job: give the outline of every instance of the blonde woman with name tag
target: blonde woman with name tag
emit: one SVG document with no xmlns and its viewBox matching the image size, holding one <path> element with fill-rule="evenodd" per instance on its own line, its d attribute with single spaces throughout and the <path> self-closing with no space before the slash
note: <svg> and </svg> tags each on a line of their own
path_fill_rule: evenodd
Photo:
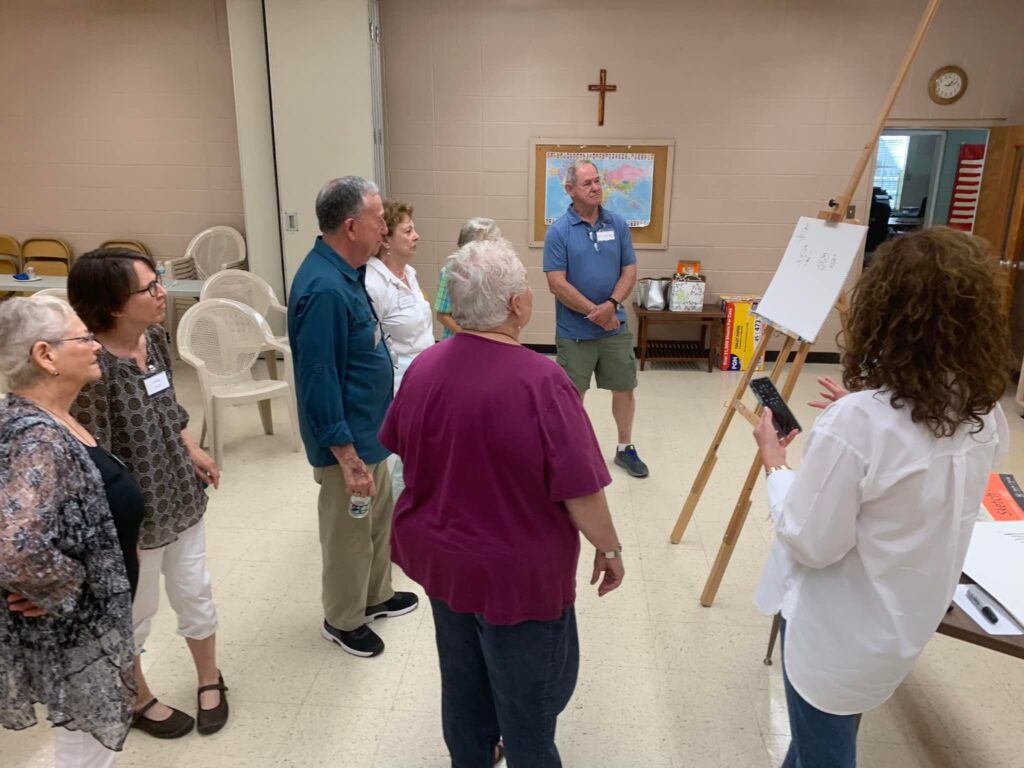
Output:
<svg viewBox="0 0 1024 768">
<path fill-rule="evenodd" d="M 166 331 L 159 325 L 165 317 L 167 297 L 151 257 L 127 249 L 107 248 L 86 253 L 75 261 L 67 283 L 71 303 L 104 347 L 98 358 L 104 376 L 83 389 L 72 412 L 96 437 L 99 442 L 127 465 L 143 488 L 146 510 L 140 533 L 140 574 L 134 609 L 136 653 L 141 653 L 159 604 L 160 577 L 162 572 L 169 601 L 178 618 L 178 633 L 185 638 L 197 672 L 197 719 L 158 700 L 150 690 L 141 669 L 137 664 L 138 696 L 133 726 L 157 738 L 170 739 L 187 735 L 196 723 L 199 734 L 211 734 L 222 728 L 228 719 L 227 689 L 216 664 L 216 633 L 218 619 L 206 563 L 204 518 L 207 502 L 204 485 L 219 486 L 220 471 L 215 462 L 198 446 L 188 429 L 189 416 L 176 400 Z"/>
<path fill-rule="evenodd" d="M 384 203 L 384 216 L 388 231 L 379 254 L 370 258 L 365 272 L 365 287 L 383 329 L 395 367 L 394 392 L 398 390 L 405 372 L 416 356 L 434 344 L 431 312 L 431 308 L 418 283 L 416 270 L 410 263 L 415 257 L 419 237 L 413 219 L 413 205 L 387 199 Z M 405 487 L 401 459 L 393 455 L 388 460 L 395 500 Z"/>
</svg>

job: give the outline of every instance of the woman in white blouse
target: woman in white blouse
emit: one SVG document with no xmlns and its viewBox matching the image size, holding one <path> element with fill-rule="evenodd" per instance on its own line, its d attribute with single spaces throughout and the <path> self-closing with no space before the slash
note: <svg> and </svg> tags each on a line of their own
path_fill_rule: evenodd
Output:
<svg viewBox="0 0 1024 768">
<path fill-rule="evenodd" d="M 413 206 L 402 202 L 387 200 L 384 204 L 386 222 L 388 230 L 384 245 L 379 254 L 371 258 L 366 268 L 365 287 L 382 326 L 395 362 L 394 391 L 398 390 L 403 376 L 416 355 L 433 345 L 432 310 L 418 283 L 415 268 L 409 263 L 414 259 L 419 238 L 413 220 Z M 401 461 L 396 455 L 389 459 L 395 500 L 404 487 Z"/>
<path fill-rule="evenodd" d="M 942 226 L 890 240 L 881 247 L 856 287 L 845 333 L 843 380 L 849 392 L 827 377 L 821 379 L 825 401 L 811 404 L 825 409 L 809 435 L 799 473 L 786 466 L 786 446 L 794 435 L 778 438 L 767 410 L 754 433 L 766 471 L 769 506 L 777 535 L 754 601 L 761 611 L 783 616 L 783 668 L 792 739 L 783 768 L 846 768 L 856 765 L 856 733 L 860 714 L 882 704 L 901 683 L 941 621 L 959 579 L 987 477 L 1007 447 L 1007 423 L 998 402 L 1008 383 L 1008 328 L 993 260 L 981 241 Z"/>
</svg>

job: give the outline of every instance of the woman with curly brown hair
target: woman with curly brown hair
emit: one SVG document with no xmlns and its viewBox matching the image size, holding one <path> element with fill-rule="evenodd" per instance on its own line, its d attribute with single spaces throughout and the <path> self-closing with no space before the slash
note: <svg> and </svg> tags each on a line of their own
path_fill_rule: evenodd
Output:
<svg viewBox="0 0 1024 768">
<path fill-rule="evenodd" d="M 799 473 L 786 466 L 786 447 L 794 435 L 778 438 L 767 409 L 754 433 L 766 471 L 770 513 L 776 529 L 776 538 L 754 602 L 766 614 L 782 613 L 783 669 L 792 740 L 782 768 L 845 768 L 856 765 L 856 733 L 860 714 L 883 703 L 904 679 L 943 617 L 958 581 L 988 475 L 1007 448 L 1007 424 L 998 402 L 1008 384 L 1008 332 L 993 260 L 981 241 L 947 228 L 933 228 L 888 241 L 876 251 L 875 260 L 856 287 L 845 333 L 843 379 L 850 392 L 824 376 L 823 411 L 811 431 Z"/>
</svg>

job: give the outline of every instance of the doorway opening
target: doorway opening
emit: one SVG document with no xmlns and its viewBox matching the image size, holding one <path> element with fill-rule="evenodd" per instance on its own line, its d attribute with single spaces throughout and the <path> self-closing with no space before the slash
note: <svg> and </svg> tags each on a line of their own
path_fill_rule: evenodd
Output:
<svg viewBox="0 0 1024 768">
<path fill-rule="evenodd" d="M 885 240 L 922 227 L 947 225 L 971 232 L 978 200 L 984 156 L 989 134 L 988 129 L 886 129 L 880 138 L 877 147 L 866 249 L 865 267 L 869 264 L 871 253 Z"/>
</svg>

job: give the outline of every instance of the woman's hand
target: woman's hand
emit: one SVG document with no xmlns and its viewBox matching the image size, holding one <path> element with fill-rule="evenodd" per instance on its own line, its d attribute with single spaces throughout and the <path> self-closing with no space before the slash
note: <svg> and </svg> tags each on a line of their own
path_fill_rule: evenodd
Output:
<svg viewBox="0 0 1024 768">
<path fill-rule="evenodd" d="M 45 610 L 38 607 L 26 598 L 20 595 L 12 593 L 8 595 L 7 601 L 9 610 L 16 613 L 20 613 L 27 617 L 35 618 L 47 615 Z"/>
<path fill-rule="evenodd" d="M 609 559 L 600 551 L 596 549 L 594 567 L 591 583 L 595 585 L 603 572 L 604 576 L 598 588 L 598 595 L 602 596 L 619 587 L 624 576 L 624 567 L 621 556 Z"/>
<path fill-rule="evenodd" d="M 192 444 L 189 448 L 189 453 L 196 475 L 200 481 L 212 486 L 219 489 L 220 470 L 214 459 L 196 444 Z"/>
<path fill-rule="evenodd" d="M 753 433 L 755 440 L 759 447 L 763 466 L 767 468 L 786 464 L 786 448 L 800 430 L 794 430 L 788 435 L 781 439 L 778 436 L 773 421 L 771 410 L 766 407 L 761 415 L 761 419 Z"/>
<path fill-rule="evenodd" d="M 817 377 L 818 384 L 826 389 L 820 393 L 823 400 L 817 401 L 809 401 L 809 405 L 813 407 L 823 409 L 832 403 L 850 393 L 829 376 Z"/>
</svg>

